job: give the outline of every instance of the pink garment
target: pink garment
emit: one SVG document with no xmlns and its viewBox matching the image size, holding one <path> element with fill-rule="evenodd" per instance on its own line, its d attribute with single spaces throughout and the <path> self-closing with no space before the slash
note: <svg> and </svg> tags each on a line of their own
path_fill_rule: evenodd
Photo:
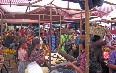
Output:
<svg viewBox="0 0 116 73">
<path fill-rule="evenodd" d="M 19 48 L 18 53 L 18 59 L 22 61 L 26 61 L 27 53 L 26 49 Z"/>
</svg>

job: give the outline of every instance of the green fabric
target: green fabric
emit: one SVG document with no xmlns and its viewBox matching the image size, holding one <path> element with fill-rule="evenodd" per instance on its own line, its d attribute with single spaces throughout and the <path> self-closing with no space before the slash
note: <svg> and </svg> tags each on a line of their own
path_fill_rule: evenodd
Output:
<svg viewBox="0 0 116 73">
<path fill-rule="evenodd" d="M 67 34 L 65 34 L 61 35 L 62 44 L 61 49 L 61 50 L 65 52 L 65 46 L 66 38 L 70 40 L 72 40 L 72 36 Z M 69 36 L 69 37 L 68 38 L 68 36 Z"/>
</svg>

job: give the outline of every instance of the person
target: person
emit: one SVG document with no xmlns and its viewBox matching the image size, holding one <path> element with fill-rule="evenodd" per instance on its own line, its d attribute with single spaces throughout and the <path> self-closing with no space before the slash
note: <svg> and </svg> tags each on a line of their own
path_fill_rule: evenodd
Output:
<svg viewBox="0 0 116 73">
<path fill-rule="evenodd" d="M 30 54 L 29 61 L 32 62 L 37 62 L 38 64 L 38 65 L 42 66 L 44 64 L 45 60 L 46 51 L 44 51 L 44 50 L 39 48 L 40 46 L 40 40 L 38 38 L 34 38 L 32 41 L 32 46 L 33 44 L 32 50 Z"/>
<path fill-rule="evenodd" d="M 40 49 L 42 49 L 42 46 L 44 38 L 44 33 L 42 31 L 40 34 Z"/>
<path fill-rule="evenodd" d="M 64 29 L 66 31 L 62 31 L 61 38 L 61 43 L 60 47 L 61 45 L 61 50 L 64 52 L 68 53 L 72 46 L 71 44 L 72 36 L 68 34 L 66 30 Z"/>
<path fill-rule="evenodd" d="M 114 48 L 112 41 L 113 43 L 113 38 L 112 40 L 111 35 L 106 35 L 106 39 L 107 45 L 104 46 L 112 50 L 116 49 L 115 48 L 115 46 Z"/>
<path fill-rule="evenodd" d="M 25 32 L 24 28 L 22 27 L 21 26 L 20 32 L 21 36 L 24 36 Z"/>
<path fill-rule="evenodd" d="M 107 73 L 108 70 L 106 66 L 105 67 L 105 63 L 103 57 L 102 46 L 105 46 L 107 44 L 105 39 L 104 41 L 103 39 L 102 41 L 101 36 L 97 35 L 94 35 L 91 41 L 90 46 L 90 52 L 91 50 L 90 54 L 91 54 L 90 56 L 92 56 L 92 54 L 93 52 L 94 57 L 93 58 L 94 58 L 96 59 L 92 59 L 92 57 L 90 57 L 91 58 L 90 62 L 91 63 L 90 70 L 90 71 L 96 71 L 97 72 L 98 71 L 102 73 Z M 95 62 L 96 65 L 94 65 Z M 96 67 L 96 68 L 95 69 L 95 67 Z M 91 73 L 92 73 L 93 72 L 91 72 Z"/>
<path fill-rule="evenodd" d="M 81 52 L 81 54 L 79 60 L 81 61 L 77 62 L 79 61 L 69 62 L 68 61 L 67 66 L 71 66 L 73 68 L 78 72 L 80 73 L 84 73 L 85 69 L 85 55 L 86 57 L 85 50 L 85 42 L 84 40 L 80 46 Z"/>
<path fill-rule="evenodd" d="M 116 73 L 116 50 L 113 50 L 110 54 L 108 60 L 108 64 L 107 65 L 109 68 L 109 73 Z"/>
<path fill-rule="evenodd" d="M 18 71 L 19 69 L 19 73 L 24 73 L 27 65 L 28 65 L 28 55 L 26 47 L 27 46 L 25 38 L 24 40 L 23 38 L 20 42 L 20 48 L 18 50 L 18 56 L 19 64 L 18 69 L 19 67 Z"/>
<path fill-rule="evenodd" d="M 46 37 L 46 42 L 48 46 L 50 41 L 49 40 L 49 38 L 52 38 L 51 39 L 51 48 L 52 52 L 56 51 L 56 37 L 54 33 L 54 28 L 53 30 L 49 30 L 48 33 L 48 35 Z M 51 37 L 50 37 L 50 33 L 51 33 Z"/>
</svg>

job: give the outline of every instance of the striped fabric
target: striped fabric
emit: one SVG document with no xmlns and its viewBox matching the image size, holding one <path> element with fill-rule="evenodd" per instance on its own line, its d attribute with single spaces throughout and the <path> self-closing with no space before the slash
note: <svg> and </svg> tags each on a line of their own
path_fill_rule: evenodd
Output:
<svg viewBox="0 0 116 73">
<path fill-rule="evenodd" d="M 0 4 L 10 4 L 10 1 L 11 1 L 12 4 L 23 3 L 28 2 L 26 1 L 30 1 L 31 0 L 0 0 Z"/>
</svg>

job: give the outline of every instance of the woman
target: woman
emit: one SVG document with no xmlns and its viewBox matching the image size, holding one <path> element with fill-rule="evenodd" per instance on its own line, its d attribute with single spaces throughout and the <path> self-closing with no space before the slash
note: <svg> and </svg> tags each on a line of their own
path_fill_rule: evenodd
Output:
<svg viewBox="0 0 116 73">
<path fill-rule="evenodd" d="M 86 57 L 85 50 L 85 41 L 83 41 L 81 45 L 79 47 L 81 50 L 81 54 L 79 60 L 81 61 L 77 62 L 79 61 L 69 62 L 68 61 L 67 66 L 71 66 L 73 68 L 78 72 L 80 73 L 84 73 L 85 69 L 85 55 Z M 78 67 L 78 65 L 79 65 L 79 66 Z"/>
<path fill-rule="evenodd" d="M 39 48 L 40 46 L 40 40 L 38 38 L 34 38 L 32 41 L 32 47 L 33 45 L 32 49 L 29 60 L 31 61 L 29 62 L 37 62 L 41 67 L 43 65 L 45 61 L 45 57 L 46 53 L 44 50 Z"/>
<path fill-rule="evenodd" d="M 60 70 L 61 73 L 84 73 L 85 69 L 85 40 L 84 42 L 83 40 L 82 45 L 81 44 L 79 48 L 81 49 L 81 54 L 77 61 L 69 62 L 67 62 L 66 67 L 67 68 L 67 67 L 71 67 L 71 69 L 64 69 Z M 54 70 L 50 73 L 59 73 L 59 70 L 58 68 L 57 70 Z"/>
<path fill-rule="evenodd" d="M 27 65 L 28 63 L 28 55 L 26 47 L 27 47 L 26 40 L 24 39 L 23 38 L 20 42 L 20 48 L 18 50 L 18 56 L 19 64 L 18 69 L 19 67 L 18 71 L 19 69 L 19 73 L 24 73 Z"/>
</svg>

